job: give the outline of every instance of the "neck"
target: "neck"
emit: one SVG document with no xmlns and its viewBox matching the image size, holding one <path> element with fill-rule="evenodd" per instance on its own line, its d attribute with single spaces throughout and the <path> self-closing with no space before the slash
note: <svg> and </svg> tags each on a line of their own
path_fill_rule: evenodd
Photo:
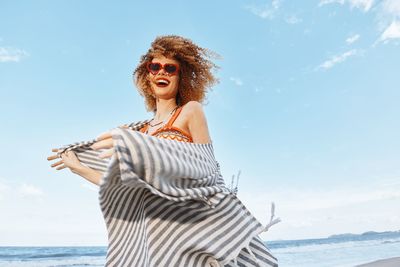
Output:
<svg viewBox="0 0 400 267">
<path fill-rule="evenodd" d="M 154 117 L 157 121 L 162 120 L 169 116 L 171 111 L 177 106 L 175 98 L 165 99 L 159 99 L 161 98 L 157 99 L 156 104 L 157 109 L 155 114 Z"/>
</svg>

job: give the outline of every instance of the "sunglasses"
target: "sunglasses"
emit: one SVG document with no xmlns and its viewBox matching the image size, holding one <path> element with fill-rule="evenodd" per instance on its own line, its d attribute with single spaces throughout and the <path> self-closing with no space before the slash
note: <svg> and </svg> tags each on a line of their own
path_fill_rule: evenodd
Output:
<svg viewBox="0 0 400 267">
<path fill-rule="evenodd" d="M 162 69 L 164 69 L 166 73 L 167 73 L 170 75 L 175 75 L 177 74 L 179 70 L 179 66 L 177 64 L 169 63 L 163 64 L 156 62 L 148 62 L 147 65 L 147 70 L 154 75 L 155 75 Z"/>
</svg>

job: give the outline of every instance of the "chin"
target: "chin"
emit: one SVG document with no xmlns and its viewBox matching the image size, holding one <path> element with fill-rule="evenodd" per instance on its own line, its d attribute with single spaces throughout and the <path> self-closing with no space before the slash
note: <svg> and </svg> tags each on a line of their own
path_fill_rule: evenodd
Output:
<svg viewBox="0 0 400 267">
<path fill-rule="evenodd" d="M 167 93 L 172 93 L 174 90 L 172 88 L 168 87 L 161 87 L 163 88 L 158 87 L 154 87 L 153 90 L 157 92 L 164 93 L 164 94 Z"/>
</svg>

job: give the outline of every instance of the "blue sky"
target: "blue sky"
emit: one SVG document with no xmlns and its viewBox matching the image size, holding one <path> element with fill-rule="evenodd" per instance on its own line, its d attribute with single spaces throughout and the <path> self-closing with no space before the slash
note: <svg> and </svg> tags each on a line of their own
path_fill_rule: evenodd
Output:
<svg viewBox="0 0 400 267">
<path fill-rule="evenodd" d="M 400 2 L 396 0 L 377 0 L 251 1 L 181 1 L 137 2 L 61 1 L 0 1 L 0 119 L 2 123 L 0 145 L 0 209 L 2 213 L 0 227 L 0 245 L 106 245 L 106 230 L 98 202 L 97 187 L 68 171 L 54 171 L 46 159 L 52 148 L 73 142 L 91 139 L 99 134 L 120 124 L 150 118 L 131 80 L 131 72 L 156 36 L 168 34 L 181 35 L 220 54 L 223 58 L 214 61 L 221 67 L 216 73 L 221 82 L 208 93 L 208 103 L 204 107 L 216 155 L 227 183 L 241 169 L 238 197 L 261 222 L 268 223 L 270 201 L 276 202 L 276 214 L 283 220 L 261 236 L 265 240 L 311 238 L 346 232 L 398 230 L 400 223 L 400 164 L 399 88 L 400 50 Z"/>
</svg>

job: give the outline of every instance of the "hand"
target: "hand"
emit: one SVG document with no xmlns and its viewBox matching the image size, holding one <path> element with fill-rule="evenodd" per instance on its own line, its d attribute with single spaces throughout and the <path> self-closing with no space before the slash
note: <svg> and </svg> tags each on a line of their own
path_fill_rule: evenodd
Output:
<svg viewBox="0 0 400 267">
<path fill-rule="evenodd" d="M 110 132 L 106 132 L 98 136 L 97 139 L 98 141 L 91 145 L 90 147 L 94 150 L 103 149 L 101 148 L 107 149 L 107 148 L 109 149 L 103 152 L 98 156 L 101 158 L 107 158 L 112 156 L 114 152 L 114 146 L 112 136 Z M 122 126 L 122 127 L 126 128 L 123 126 Z"/>
<path fill-rule="evenodd" d="M 106 151 L 101 153 L 99 156 L 101 158 L 108 158 L 112 156 L 114 152 L 114 146 L 112 136 L 110 132 L 106 132 L 98 136 L 97 139 L 98 141 L 94 143 L 94 144 L 90 146 L 93 150 L 97 150 L 103 148 L 108 148 L 110 149 Z M 117 127 L 127 129 L 129 128 L 128 124 L 125 124 Z"/>
<path fill-rule="evenodd" d="M 83 167 L 76 155 L 73 151 L 66 151 L 61 154 L 59 158 L 57 154 L 48 157 L 47 160 L 61 159 L 59 161 L 52 164 L 51 167 L 56 167 L 56 170 L 60 170 L 66 168 L 66 167 L 70 168 L 71 171 L 75 173 L 76 172 L 81 168 Z M 57 153 L 59 150 L 53 147 L 52 151 Z"/>
</svg>

